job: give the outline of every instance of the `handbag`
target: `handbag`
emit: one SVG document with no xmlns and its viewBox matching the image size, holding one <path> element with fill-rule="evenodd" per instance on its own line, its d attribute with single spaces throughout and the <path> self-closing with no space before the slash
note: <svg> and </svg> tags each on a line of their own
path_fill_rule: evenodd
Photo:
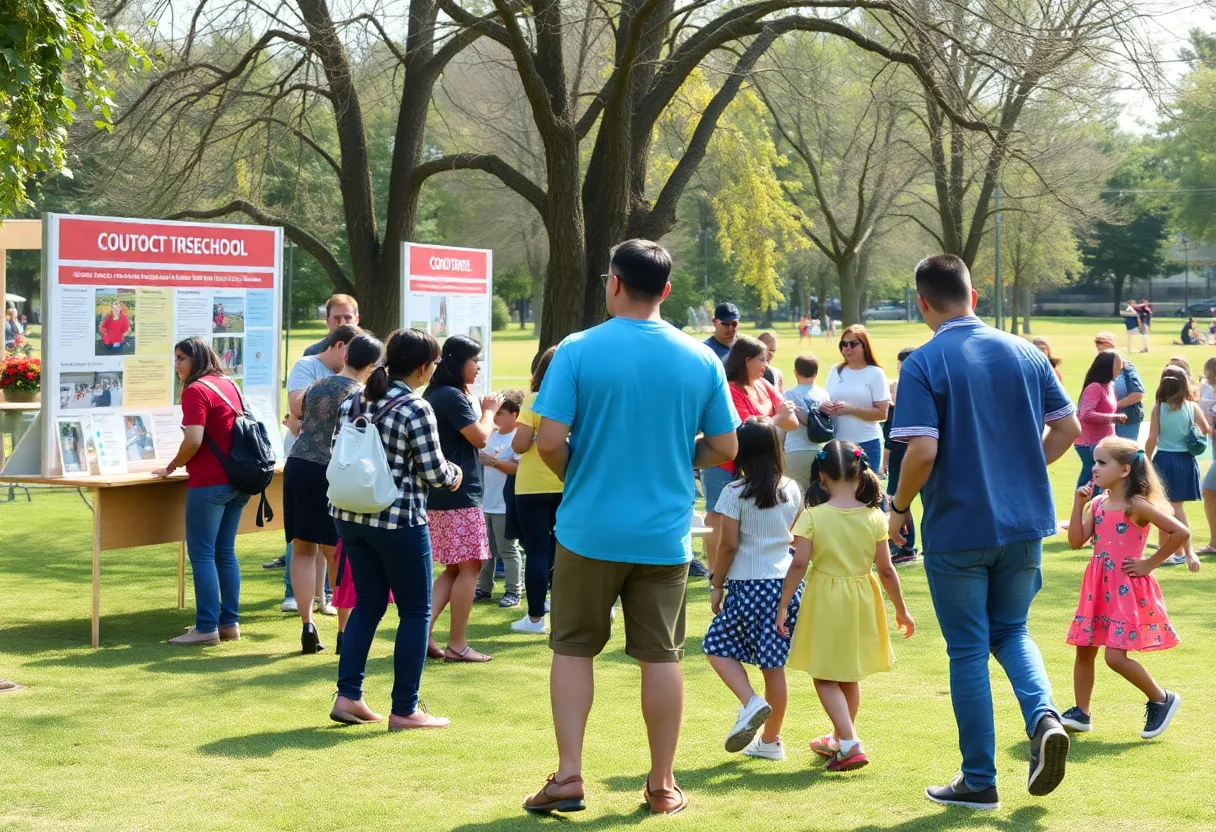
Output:
<svg viewBox="0 0 1216 832">
<path fill-rule="evenodd" d="M 807 408 L 806 434 L 809 441 L 819 445 L 832 441 L 835 432 L 834 417 L 819 410 L 819 404 L 808 398 L 806 402 Z"/>
<path fill-rule="evenodd" d="M 338 509 L 358 514 L 379 514 L 394 504 L 400 494 L 400 488 L 389 467 L 387 457 L 377 424 L 389 412 L 411 398 L 409 394 L 393 398 L 370 418 L 362 409 L 362 393 L 357 393 L 350 409 L 350 418 L 341 424 L 326 471 L 328 483 L 327 500 Z"/>
<path fill-rule="evenodd" d="M 1190 421 L 1190 426 L 1186 438 L 1186 443 L 1187 449 L 1192 456 L 1197 457 L 1202 455 L 1206 452 L 1208 444 L 1207 438 L 1199 429 L 1194 420 L 1194 405 L 1188 401 Z"/>
</svg>

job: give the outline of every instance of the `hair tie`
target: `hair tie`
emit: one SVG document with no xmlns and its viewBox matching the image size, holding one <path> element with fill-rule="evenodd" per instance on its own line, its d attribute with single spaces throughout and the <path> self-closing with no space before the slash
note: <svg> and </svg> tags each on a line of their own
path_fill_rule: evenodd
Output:
<svg viewBox="0 0 1216 832">
<path fill-rule="evenodd" d="M 826 448 L 821 448 L 816 457 L 818 461 L 826 461 L 827 455 Z"/>
<path fill-rule="evenodd" d="M 854 449 L 854 457 L 857 459 L 861 459 L 864 455 L 864 453 L 860 447 Z"/>
<path fill-rule="evenodd" d="M 1136 454 L 1137 459 L 1143 459 L 1145 455 L 1145 453 L 1143 449 L 1137 449 Z"/>
</svg>

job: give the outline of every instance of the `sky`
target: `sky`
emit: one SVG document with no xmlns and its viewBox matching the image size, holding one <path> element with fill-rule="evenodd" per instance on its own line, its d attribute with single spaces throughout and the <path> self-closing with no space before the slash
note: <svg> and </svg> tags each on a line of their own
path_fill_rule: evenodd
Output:
<svg viewBox="0 0 1216 832">
<path fill-rule="evenodd" d="M 1181 49 L 1187 45 L 1189 31 L 1194 27 L 1216 33 L 1216 0 L 1201 2 L 1194 0 L 1175 0 L 1171 2 L 1144 2 L 1143 7 L 1154 12 L 1151 20 L 1146 22 L 1146 30 L 1156 46 L 1168 86 L 1165 92 L 1167 98 L 1172 97 L 1172 90 L 1188 68 L 1178 57 Z M 1143 89 L 1127 89 L 1119 96 L 1123 109 L 1120 121 L 1121 128 L 1135 134 L 1151 133 L 1158 118 L 1152 97 Z"/>
</svg>

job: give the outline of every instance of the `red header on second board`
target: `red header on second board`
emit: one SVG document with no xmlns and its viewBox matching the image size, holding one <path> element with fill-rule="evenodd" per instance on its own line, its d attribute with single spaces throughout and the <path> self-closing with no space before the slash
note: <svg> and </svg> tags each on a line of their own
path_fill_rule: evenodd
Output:
<svg viewBox="0 0 1216 832">
<path fill-rule="evenodd" d="M 458 249 L 439 246 L 411 245 L 410 249 L 409 272 L 410 277 L 431 277 L 464 278 L 484 280 L 488 278 L 488 252 L 484 250 Z"/>
<path fill-rule="evenodd" d="M 275 266 L 277 234 L 274 229 L 259 227 L 233 227 L 208 224 L 125 221 L 64 217 L 59 220 L 58 255 L 60 260 L 89 261 L 111 263 L 151 263 L 190 266 L 240 266 L 256 268 L 269 268 Z"/>
</svg>

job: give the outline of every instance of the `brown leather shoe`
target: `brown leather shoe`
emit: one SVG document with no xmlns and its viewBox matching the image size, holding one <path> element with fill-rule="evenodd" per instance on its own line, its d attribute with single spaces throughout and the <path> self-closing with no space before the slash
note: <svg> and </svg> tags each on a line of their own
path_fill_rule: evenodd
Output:
<svg viewBox="0 0 1216 832">
<path fill-rule="evenodd" d="M 688 799 L 678 785 L 673 785 L 672 789 L 660 789 L 652 790 L 649 785 L 649 775 L 644 790 L 644 797 L 649 806 L 651 812 L 655 814 L 668 815 L 675 814 L 688 807 Z"/>
<path fill-rule="evenodd" d="M 206 646 L 219 644 L 220 640 L 218 631 L 214 631 L 209 633 L 200 633 L 196 628 L 190 628 L 187 632 L 174 638 L 169 639 L 168 643 L 180 646 Z"/>
<path fill-rule="evenodd" d="M 239 625 L 233 625 L 229 627 L 219 627 L 218 631 L 220 640 L 223 641 L 235 641 L 240 639 L 240 634 Z"/>
<path fill-rule="evenodd" d="M 586 808 L 583 781 L 582 776 L 574 775 L 559 781 L 554 773 L 549 775 L 541 790 L 525 798 L 523 808 L 530 813 L 547 814 L 554 812 L 571 812 L 582 811 Z"/>
</svg>

